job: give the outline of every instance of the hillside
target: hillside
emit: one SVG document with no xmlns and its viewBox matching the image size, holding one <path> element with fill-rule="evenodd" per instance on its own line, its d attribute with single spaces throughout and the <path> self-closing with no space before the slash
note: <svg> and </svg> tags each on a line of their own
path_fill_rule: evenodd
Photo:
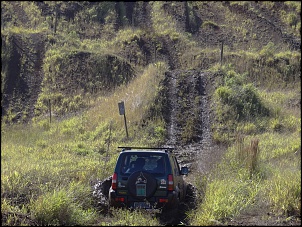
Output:
<svg viewBox="0 0 302 227">
<path fill-rule="evenodd" d="M 301 119 L 301 35 L 301 2 L 235 2 L 231 1 L 145 2 L 83 2 L 43 1 L 39 2 L 1 1 L 1 15 L 2 63 L 1 78 L 2 132 L 6 133 L 1 139 L 1 149 L 14 149 L 13 136 L 7 133 L 19 126 L 41 133 L 30 148 L 42 152 L 52 152 L 54 148 L 78 156 L 92 155 L 107 161 L 109 151 L 111 159 L 105 172 L 100 172 L 90 165 L 92 176 L 82 179 L 87 173 L 69 177 L 71 182 L 95 184 L 100 177 L 106 178 L 113 167 L 117 144 L 159 146 L 173 146 L 182 165 L 189 165 L 191 173 L 186 179 L 197 187 L 198 194 L 193 204 L 185 204 L 178 217 L 161 217 L 160 224 L 219 225 L 301 225 L 301 196 L 285 205 L 278 207 L 282 203 L 269 194 L 271 176 L 279 176 L 282 168 L 285 173 L 293 169 L 294 179 L 302 174 L 296 167 L 301 165 L 300 125 Z M 238 207 L 233 209 L 227 204 L 222 212 L 217 208 L 209 218 L 205 214 L 211 199 L 208 188 L 213 187 L 237 171 L 240 179 L 234 178 L 239 183 L 233 186 L 245 190 L 241 195 L 246 203 L 238 202 Z M 38 219 L 22 215 L 30 210 L 12 211 L 15 205 L 35 203 L 23 193 L 19 196 L 8 180 L 1 189 L 2 206 L 7 208 L 2 214 L 2 223 L 7 226 L 11 217 L 17 214 L 17 218 L 12 221 L 15 225 L 22 223 L 39 225 Z M 245 148 L 256 138 L 260 139 L 260 152 L 257 167 L 244 167 L 237 155 L 241 152 L 250 157 Z M 115 109 L 119 100 L 126 100 L 130 138 L 126 138 Z M 8 179 L 13 172 L 9 166 L 10 155 L 3 154 L 1 164 L 8 167 L 1 171 L 1 179 Z M 301 191 L 301 187 L 287 183 L 289 188 L 289 197 Z M 264 184 L 262 191 L 253 184 Z M 21 147 L 31 143 L 21 140 Z M 33 198 L 41 193 L 37 188 Z"/>
<path fill-rule="evenodd" d="M 237 61 L 241 51 L 253 52 L 258 51 L 271 42 L 276 52 L 285 49 L 300 51 L 299 17 L 295 15 L 295 5 L 290 3 L 234 2 L 227 2 L 165 3 L 147 3 L 125 4 L 126 15 L 125 22 L 119 23 L 118 18 L 114 20 L 114 15 L 110 16 L 110 11 L 104 12 L 114 6 L 114 2 L 102 3 L 85 2 L 81 3 L 75 2 L 69 6 L 65 3 L 58 3 L 58 15 L 56 31 L 54 31 L 54 15 L 56 15 L 54 3 L 29 4 L 20 2 L 2 2 L 2 9 L 2 83 L 2 116 L 9 116 L 10 121 L 27 121 L 41 112 L 45 112 L 44 99 L 45 93 L 52 87 L 51 94 L 56 99 L 60 99 L 61 95 L 69 94 L 76 95 L 83 93 L 96 93 L 120 84 L 128 80 L 136 74 L 132 71 L 157 61 L 164 61 L 168 63 L 171 70 L 182 68 L 199 68 L 205 70 L 220 61 L 220 48 L 222 40 L 224 45 L 224 58 L 225 64 L 246 64 L 244 68 L 238 67 L 238 70 L 251 70 L 246 62 Z M 71 101 L 69 95 L 65 99 L 68 111 L 72 111 Z M 28 14 L 31 9 L 37 12 L 37 18 L 30 18 Z M 50 83 L 57 83 L 62 84 L 62 80 L 68 81 L 64 87 Z M 94 19 L 82 26 L 83 21 L 87 21 L 90 17 Z M 161 18 L 166 13 L 168 19 L 164 22 Z M 112 60 L 116 62 L 117 68 L 112 68 Z M 58 106 L 58 114 L 63 111 Z M 162 8 L 156 13 L 157 6 Z M 122 69 L 123 77 L 119 77 Z M 74 108 L 82 108 L 80 104 Z M 103 64 L 109 64 L 102 68 Z M 94 63 L 94 67 L 89 66 Z M 53 77 L 54 81 L 49 81 Z"/>
</svg>

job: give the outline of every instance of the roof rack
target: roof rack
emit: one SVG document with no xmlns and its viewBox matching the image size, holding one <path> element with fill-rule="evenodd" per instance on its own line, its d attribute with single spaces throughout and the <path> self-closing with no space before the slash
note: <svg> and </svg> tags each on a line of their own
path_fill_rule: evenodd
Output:
<svg viewBox="0 0 302 227">
<path fill-rule="evenodd" d="M 164 150 L 172 152 L 172 150 L 175 148 L 169 147 L 132 147 L 128 146 L 130 147 L 124 146 L 120 146 L 117 148 L 122 148 L 122 151 L 134 149 L 143 149 L 158 150 Z"/>
</svg>

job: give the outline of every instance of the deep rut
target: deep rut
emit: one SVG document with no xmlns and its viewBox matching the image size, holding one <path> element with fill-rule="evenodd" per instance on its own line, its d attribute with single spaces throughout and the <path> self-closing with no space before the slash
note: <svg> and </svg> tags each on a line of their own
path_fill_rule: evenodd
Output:
<svg viewBox="0 0 302 227">
<path fill-rule="evenodd" d="M 187 198 L 180 208 L 177 216 L 171 217 L 162 216 L 161 218 L 162 224 L 170 224 L 174 225 L 183 224 L 188 224 L 186 212 L 196 208 L 197 190 L 190 180 L 198 176 L 208 174 L 216 162 L 220 159 L 223 149 L 219 147 L 212 141 L 211 126 L 210 93 L 210 89 L 212 85 L 210 75 L 196 70 L 188 71 L 180 71 L 176 70 L 166 74 L 166 80 L 169 115 L 168 113 L 167 126 L 168 138 L 166 142 L 166 146 L 175 148 L 174 152 L 176 153 L 181 166 L 185 165 L 189 167 L 190 172 L 187 178 L 188 184 Z M 198 114 L 196 127 L 195 131 L 198 135 L 194 135 L 194 140 L 186 144 L 181 142 L 182 140 L 181 134 L 183 129 L 183 126 L 177 116 L 185 114 L 185 112 Z M 183 99 L 185 99 L 185 105 L 188 109 L 183 110 L 182 105 L 184 103 Z M 199 97 L 199 103 L 194 102 L 197 96 Z M 185 95 L 180 96 L 182 91 L 187 91 Z"/>
<path fill-rule="evenodd" d="M 211 75 L 200 71 L 194 70 L 182 72 L 184 71 L 175 70 L 167 74 L 166 81 L 166 86 L 168 86 L 167 93 L 169 106 L 168 107 L 169 111 L 167 122 L 168 139 L 165 146 L 174 147 L 181 165 L 187 164 L 186 165 L 193 168 L 191 174 L 196 174 L 193 172 L 197 171 L 203 174 L 208 173 L 212 167 L 219 159 L 222 153 L 223 149 L 213 142 L 211 131 L 211 121 L 210 96 L 211 81 L 212 81 Z M 194 140 L 186 144 L 181 142 L 182 140 L 181 133 L 184 126 L 179 121 L 177 117 L 178 115 L 182 115 L 186 112 L 198 114 L 196 127 L 195 131 Z M 185 97 L 187 110 L 183 110 L 182 105 L 184 96 L 178 96 L 179 92 L 184 90 L 187 92 Z M 198 95 L 200 98 L 198 103 L 194 102 L 194 101 Z M 180 77 L 185 77 L 184 79 L 180 79 Z"/>
</svg>

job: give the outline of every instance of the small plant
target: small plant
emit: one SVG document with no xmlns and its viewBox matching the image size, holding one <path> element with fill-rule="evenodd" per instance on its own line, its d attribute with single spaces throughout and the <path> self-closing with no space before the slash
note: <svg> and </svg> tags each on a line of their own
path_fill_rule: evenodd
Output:
<svg viewBox="0 0 302 227">
<path fill-rule="evenodd" d="M 257 169 L 259 157 L 259 139 L 255 138 L 251 139 L 251 141 L 250 145 L 246 146 L 244 146 L 244 137 L 241 135 L 237 134 L 236 141 L 237 147 L 237 151 L 239 162 L 243 165 L 249 170 L 250 176 L 251 176 L 257 172 Z"/>
<path fill-rule="evenodd" d="M 208 28 L 206 27 L 212 28 L 216 30 L 219 29 L 219 25 L 218 25 L 214 22 L 210 21 L 206 21 L 202 23 L 201 27 L 204 28 Z"/>
</svg>

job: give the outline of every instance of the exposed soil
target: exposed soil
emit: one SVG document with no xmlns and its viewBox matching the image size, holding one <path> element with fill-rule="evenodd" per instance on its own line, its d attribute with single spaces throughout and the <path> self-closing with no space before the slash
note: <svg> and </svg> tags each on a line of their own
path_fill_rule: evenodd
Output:
<svg viewBox="0 0 302 227">
<path fill-rule="evenodd" d="M 171 106 L 168 108 L 170 119 L 168 119 L 168 138 L 166 145 L 175 148 L 174 152 L 176 153 L 181 166 L 185 165 L 189 167 L 190 171 L 189 175 L 185 177 L 189 186 L 184 204 L 180 207 L 178 215 L 173 217 L 161 217 L 162 224 L 189 224 L 186 216 L 186 212 L 196 208 L 196 199 L 197 193 L 201 193 L 192 183 L 194 177 L 199 175 L 205 175 L 209 173 L 214 165 L 219 162 L 220 159 L 225 150 L 224 146 L 215 144 L 212 139 L 211 128 L 211 121 L 210 96 L 211 90 L 214 86 L 213 81 L 213 77 L 209 74 L 196 70 L 184 71 L 175 70 L 167 74 L 168 99 Z M 192 114 L 194 109 L 198 109 L 198 112 L 193 113 L 197 116 L 193 116 L 196 120 L 195 129 L 196 135 L 192 136 L 191 140 L 184 142 L 183 140 L 182 133 L 184 125 L 180 121 L 179 114 L 186 115 L 188 118 L 187 113 Z M 196 97 L 200 98 L 198 102 L 196 102 Z M 165 222 L 168 218 L 170 222 L 166 223 Z M 180 93 L 185 91 L 185 94 Z M 197 108 L 195 105 L 199 105 Z"/>
</svg>

